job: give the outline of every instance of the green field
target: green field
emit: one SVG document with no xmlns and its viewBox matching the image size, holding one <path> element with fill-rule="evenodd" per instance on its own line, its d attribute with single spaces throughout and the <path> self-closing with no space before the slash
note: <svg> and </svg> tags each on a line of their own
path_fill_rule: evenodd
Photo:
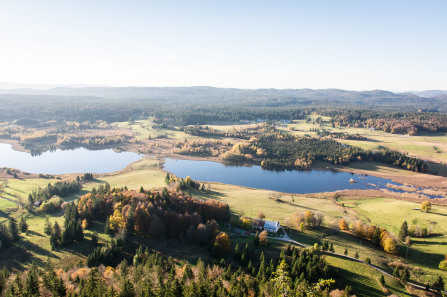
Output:
<svg viewBox="0 0 447 297">
<path fill-rule="evenodd" d="M 166 136 L 166 138 L 177 140 L 196 139 L 197 137 L 185 133 L 181 131 L 172 130 L 163 128 L 156 128 L 156 126 L 153 122 L 153 118 L 149 118 L 146 120 L 136 120 L 131 124 L 128 122 L 116 122 L 112 124 L 112 126 L 129 129 L 135 134 L 135 139 L 140 140 L 148 140 L 150 136 L 153 139 Z"/>
<path fill-rule="evenodd" d="M 419 281 L 424 282 L 432 278 L 437 274 L 441 274 L 447 278 L 447 273 L 440 271 L 437 267 L 439 263 L 447 252 L 447 231 L 444 226 L 447 226 L 447 208 L 443 206 L 433 206 L 431 212 L 425 213 L 414 209 L 420 207 L 420 204 L 406 201 L 381 198 L 376 199 L 352 200 L 341 200 L 346 206 L 358 212 L 359 216 L 364 222 L 380 226 L 398 235 L 402 222 L 407 221 L 409 226 L 418 224 L 422 227 L 431 228 L 434 235 L 427 238 L 413 238 L 412 243 L 408 250 L 408 264 L 423 268 L 423 271 L 413 270 L 414 277 Z M 404 258 L 406 255 L 406 247 L 402 247 L 400 253 Z"/>
<path fill-rule="evenodd" d="M 337 282 L 342 288 L 348 285 L 352 286 L 357 296 L 369 296 L 373 297 L 378 296 L 389 296 L 390 294 L 394 294 L 398 296 L 413 296 L 408 293 L 403 285 L 395 279 L 389 277 L 385 277 L 385 287 L 389 290 L 389 294 L 385 294 L 382 289 L 377 280 L 380 277 L 381 273 L 371 268 L 364 264 L 347 260 L 342 258 L 331 256 L 327 256 L 326 259 L 331 265 L 340 269 L 340 276 Z"/>
</svg>

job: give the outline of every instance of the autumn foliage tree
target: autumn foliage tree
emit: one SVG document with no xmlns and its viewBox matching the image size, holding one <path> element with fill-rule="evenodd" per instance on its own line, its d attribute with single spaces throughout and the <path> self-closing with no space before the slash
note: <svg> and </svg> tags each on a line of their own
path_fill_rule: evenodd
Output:
<svg viewBox="0 0 447 297">
<path fill-rule="evenodd" d="M 227 233 L 223 232 L 220 232 L 216 237 L 215 242 L 219 244 L 220 246 L 220 250 L 223 252 L 227 252 L 230 250 L 231 246 L 231 242 L 229 237 Z"/>
<path fill-rule="evenodd" d="M 339 228 L 342 230 L 349 230 L 349 226 L 348 225 L 344 219 L 340 219 L 339 222 Z"/>
<path fill-rule="evenodd" d="M 431 209 L 431 202 L 427 200 L 428 201 L 423 201 L 421 205 L 421 210 L 425 212 L 429 212 Z"/>
</svg>

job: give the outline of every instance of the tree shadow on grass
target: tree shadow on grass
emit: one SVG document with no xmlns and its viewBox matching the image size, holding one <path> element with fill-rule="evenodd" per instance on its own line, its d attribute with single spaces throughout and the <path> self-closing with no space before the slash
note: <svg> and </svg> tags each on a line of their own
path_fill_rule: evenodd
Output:
<svg viewBox="0 0 447 297">
<path fill-rule="evenodd" d="M 375 280 L 362 275 L 357 274 L 352 271 L 343 269 L 344 268 L 339 268 L 339 275 L 340 277 L 336 280 L 338 285 L 343 289 L 348 285 L 352 286 L 354 293 L 358 296 L 384 296 L 383 291 L 377 288 L 371 286 L 371 282 L 374 282 Z"/>
<path fill-rule="evenodd" d="M 57 259 L 60 258 L 50 251 L 42 248 L 34 243 L 27 241 L 21 241 L 18 245 L 14 245 L 4 251 L 0 255 L 0 267 L 7 267 L 14 270 L 22 271 L 26 269 L 25 264 L 34 261 L 41 267 L 45 265 L 44 260 L 34 256 L 35 255 Z"/>
<path fill-rule="evenodd" d="M 413 262 L 417 265 L 423 267 L 430 268 L 437 267 L 440 261 L 444 258 L 444 254 L 440 253 L 431 253 L 422 251 L 410 246 L 408 249 L 408 260 Z M 403 246 L 400 250 L 400 255 L 405 258 L 406 256 L 407 248 Z"/>
<path fill-rule="evenodd" d="M 30 236 L 28 235 L 32 236 L 45 237 L 45 236 L 40 233 L 30 230 L 27 231 L 27 236 Z"/>
</svg>

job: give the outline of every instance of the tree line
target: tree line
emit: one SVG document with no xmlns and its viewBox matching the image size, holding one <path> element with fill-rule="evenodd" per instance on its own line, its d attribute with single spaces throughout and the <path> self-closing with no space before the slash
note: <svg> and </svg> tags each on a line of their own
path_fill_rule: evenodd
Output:
<svg viewBox="0 0 447 297">
<path fill-rule="evenodd" d="M 345 165 L 355 161 L 370 161 L 388 164 L 408 170 L 419 172 L 428 172 L 428 165 L 422 160 L 394 151 L 387 149 L 373 150 L 375 151 L 365 150 L 354 146 L 350 146 L 328 139 L 320 139 L 305 137 L 296 137 L 290 134 L 272 133 L 271 134 L 261 135 L 257 138 L 253 138 L 249 141 L 235 145 L 232 150 L 223 156 L 224 159 L 243 161 L 252 161 L 260 160 L 261 167 L 268 169 L 306 169 L 310 168 L 315 160 L 325 161 L 337 165 Z"/>
</svg>

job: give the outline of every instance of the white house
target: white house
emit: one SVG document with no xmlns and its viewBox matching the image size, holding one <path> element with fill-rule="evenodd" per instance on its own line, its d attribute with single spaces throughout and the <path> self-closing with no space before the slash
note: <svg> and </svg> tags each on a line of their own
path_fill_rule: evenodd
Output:
<svg viewBox="0 0 447 297">
<path fill-rule="evenodd" d="M 277 221 L 272 221 L 256 219 L 252 219 L 252 222 L 253 228 L 260 230 L 265 230 L 268 232 L 277 233 L 280 227 L 281 227 L 279 222 Z"/>
<path fill-rule="evenodd" d="M 280 225 L 279 221 L 265 221 L 264 228 L 264 230 L 269 231 L 267 232 L 277 233 L 280 227 Z"/>
</svg>

